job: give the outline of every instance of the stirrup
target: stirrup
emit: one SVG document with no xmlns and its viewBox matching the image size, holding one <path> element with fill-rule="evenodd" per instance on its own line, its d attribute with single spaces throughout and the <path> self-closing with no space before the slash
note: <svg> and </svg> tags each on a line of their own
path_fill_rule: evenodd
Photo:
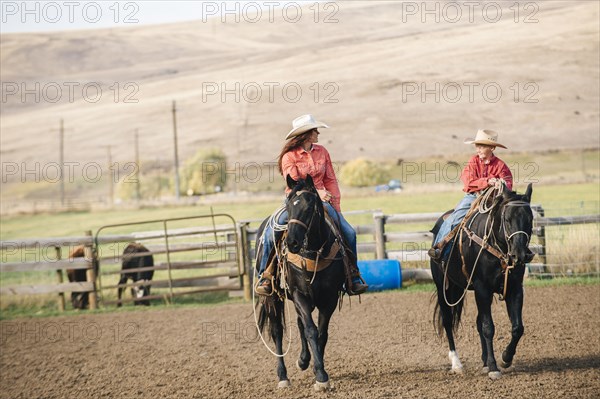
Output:
<svg viewBox="0 0 600 399">
<path fill-rule="evenodd" d="M 264 277 L 260 279 L 259 279 L 254 288 L 256 294 L 263 296 L 268 296 L 272 295 L 273 292 L 272 279 L 268 278 L 269 277 Z"/>
<path fill-rule="evenodd" d="M 364 293 L 368 290 L 369 286 L 368 285 L 362 277 L 363 276 L 359 275 L 353 278 L 350 283 L 350 287 L 347 287 L 346 291 L 349 296 L 359 295 Z M 355 287 L 355 280 L 357 279 L 361 282 L 357 283 L 356 282 L 357 289 L 355 290 L 351 289 Z"/>
<path fill-rule="evenodd" d="M 437 247 L 433 247 L 428 250 L 428 254 L 430 258 L 434 261 L 435 261 L 439 263 L 440 259 L 441 261 L 443 249 L 435 248 Z"/>
</svg>

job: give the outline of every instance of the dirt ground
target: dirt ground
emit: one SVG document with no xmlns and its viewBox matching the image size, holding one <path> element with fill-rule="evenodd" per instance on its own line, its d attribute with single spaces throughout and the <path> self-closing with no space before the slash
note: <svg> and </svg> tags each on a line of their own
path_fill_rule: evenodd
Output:
<svg viewBox="0 0 600 399">
<path fill-rule="evenodd" d="M 430 293 L 374 293 L 363 296 L 361 304 L 354 300 L 333 317 L 326 357 L 326 368 L 335 387 L 326 393 L 313 392 L 313 370 L 301 372 L 294 366 L 300 347 L 297 330 L 293 325 L 292 345 L 286 360 L 292 386 L 286 390 L 276 389 L 275 359 L 263 346 L 256 334 L 251 305 L 245 304 L 167 309 L 150 309 L 132 312 L 2 321 L 0 398 L 119 398 L 144 397 L 167 398 L 326 398 L 509 398 L 598 398 L 600 388 L 600 286 L 526 288 L 524 316 L 525 334 L 517 350 L 515 370 L 494 382 L 479 373 L 481 365 L 479 342 L 475 327 L 475 309 L 473 297 L 469 296 L 461 334 L 456 344 L 466 371 L 462 376 L 450 375 L 446 342 L 438 339 L 432 330 L 431 318 L 433 307 Z M 500 353 L 510 338 L 510 329 L 503 302 L 494 304 L 496 328 L 496 354 Z"/>
</svg>

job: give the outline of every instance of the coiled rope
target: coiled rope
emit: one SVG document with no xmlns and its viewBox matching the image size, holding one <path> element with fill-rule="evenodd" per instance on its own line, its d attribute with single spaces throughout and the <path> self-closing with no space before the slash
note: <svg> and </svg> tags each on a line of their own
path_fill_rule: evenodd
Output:
<svg viewBox="0 0 600 399">
<path fill-rule="evenodd" d="M 283 205 L 277 209 L 269 219 L 267 223 L 270 228 L 271 226 L 272 237 L 276 252 L 277 259 L 281 259 L 281 254 L 275 240 L 275 232 L 278 232 L 287 230 L 287 224 L 279 224 L 278 221 L 281 215 L 286 209 L 285 205 Z M 255 323 L 259 337 L 270 353 L 276 357 L 285 357 L 288 353 L 291 347 L 292 337 L 291 329 L 289 325 L 287 327 L 289 334 L 287 347 L 285 352 L 281 355 L 274 352 L 269 346 L 264 338 L 260 329 L 256 312 L 256 307 L 255 290 L 253 286 L 252 293 L 253 311 Z M 258 257 L 261 252 L 264 245 L 265 235 L 263 234 L 256 249 L 256 257 Z M 283 268 L 281 284 L 285 284 L 284 289 L 287 293 L 288 286 L 287 285 L 287 279 L 285 275 L 285 268 Z M 286 312 L 289 318 L 289 304 L 285 295 L 284 296 L 283 301 L 285 302 Z M 258 281 L 259 276 L 255 267 L 253 274 L 254 278 L 254 281 Z"/>
</svg>

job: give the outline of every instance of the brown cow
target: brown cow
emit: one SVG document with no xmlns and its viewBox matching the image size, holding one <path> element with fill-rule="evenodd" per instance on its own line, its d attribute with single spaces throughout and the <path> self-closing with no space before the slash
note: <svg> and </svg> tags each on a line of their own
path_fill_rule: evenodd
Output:
<svg viewBox="0 0 600 399">
<path fill-rule="evenodd" d="M 74 309 L 87 309 L 89 306 L 89 292 L 71 292 L 71 301 Z M 87 279 L 87 269 L 67 269 L 66 272 L 70 282 L 85 282 Z M 79 258 L 84 257 L 84 245 L 79 245 L 72 249 L 69 254 L 69 259 Z M 98 262 L 93 259 L 93 265 L 96 276 L 98 272 Z"/>
</svg>

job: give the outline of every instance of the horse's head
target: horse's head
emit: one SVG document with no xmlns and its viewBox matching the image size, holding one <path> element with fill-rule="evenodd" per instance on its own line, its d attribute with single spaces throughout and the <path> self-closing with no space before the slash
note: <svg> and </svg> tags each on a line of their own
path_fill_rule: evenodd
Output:
<svg viewBox="0 0 600 399">
<path fill-rule="evenodd" d="M 288 214 L 288 226 L 286 242 L 289 251 L 294 254 L 298 253 L 302 249 L 308 249 L 311 232 L 318 231 L 323 213 L 323 205 L 314 184 L 312 177 L 308 175 L 305 180 L 301 180 L 296 181 L 288 175 L 286 180 L 288 186 L 291 190 L 287 198 L 286 207 Z"/>
<path fill-rule="evenodd" d="M 521 195 L 509 190 L 505 186 L 503 193 L 497 198 L 500 202 L 499 211 L 500 222 L 501 224 L 500 233 L 503 237 L 507 245 L 507 251 L 509 256 L 521 265 L 528 263 L 533 259 L 534 255 L 528 248 L 533 226 L 533 214 L 530 205 L 532 190 L 532 184 L 529 184 L 525 194 Z"/>
</svg>

